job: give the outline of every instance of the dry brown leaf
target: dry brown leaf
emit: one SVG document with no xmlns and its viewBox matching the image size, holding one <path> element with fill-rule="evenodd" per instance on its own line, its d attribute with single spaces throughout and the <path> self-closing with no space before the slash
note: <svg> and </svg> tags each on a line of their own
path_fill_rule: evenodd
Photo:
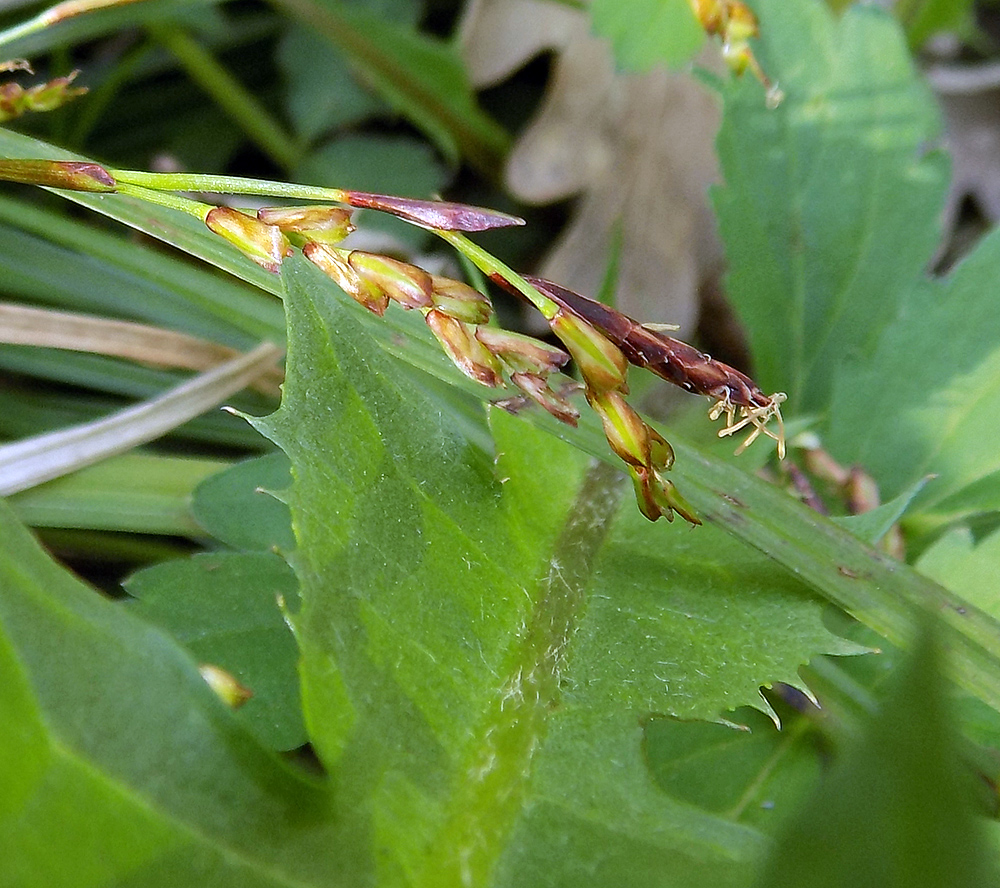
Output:
<svg viewBox="0 0 1000 888">
<path fill-rule="evenodd" d="M 54 348 L 120 357 L 155 366 L 197 370 L 208 370 L 239 355 L 236 349 L 186 334 L 140 323 L 9 303 L 0 302 L 0 343 Z M 253 387 L 270 396 L 278 396 L 283 375 L 281 368 L 275 366 L 260 374 Z"/>
<path fill-rule="evenodd" d="M 688 75 L 658 70 L 641 76 L 616 74 L 608 43 L 590 35 L 588 14 L 557 3 L 535 0 L 479 0 L 470 4 L 463 29 L 464 53 L 472 77 L 479 83 L 491 82 L 512 71 L 544 48 L 560 49 L 547 95 L 539 112 L 518 141 L 508 161 L 505 180 L 513 193 L 525 202 L 542 204 L 581 194 L 573 219 L 541 267 L 540 274 L 586 294 L 594 294 L 603 280 L 615 225 L 621 220 L 623 239 L 617 297 L 621 309 L 644 320 L 677 323 L 690 335 L 697 315 L 696 293 L 701 277 L 719 261 L 720 251 L 708 202 L 707 188 L 718 177 L 712 142 L 720 119 L 717 101 Z"/>
<path fill-rule="evenodd" d="M 962 200 L 967 196 L 972 198 L 985 217 L 992 223 L 1000 219 L 1000 64 L 994 62 L 975 66 L 941 64 L 931 67 L 927 73 L 929 82 L 937 95 L 945 116 L 947 145 L 952 157 L 952 180 L 944 215 L 945 230 L 950 230 L 955 222 Z"/>
<path fill-rule="evenodd" d="M 562 48 L 587 25 L 580 11 L 552 0 L 468 0 L 460 27 L 460 39 L 467 68 L 473 83 L 480 87 L 495 85 L 543 51 Z"/>
</svg>

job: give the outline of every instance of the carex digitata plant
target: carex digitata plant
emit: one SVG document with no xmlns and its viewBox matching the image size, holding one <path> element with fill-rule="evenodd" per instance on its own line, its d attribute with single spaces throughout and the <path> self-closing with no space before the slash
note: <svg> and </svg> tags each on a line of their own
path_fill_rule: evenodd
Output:
<svg viewBox="0 0 1000 888">
<path fill-rule="evenodd" d="M 190 214 L 266 270 L 275 273 L 296 249 L 366 309 L 381 317 L 393 302 L 405 310 L 418 310 L 450 359 L 467 377 L 488 388 L 514 387 L 520 395 L 493 399 L 508 410 L 532 400 L 561 422 L 576 426 L 580 414 L 567 397 L 575 385 L 554 387 L 550 377 L 574 359 L 588 403 L 600 419 L 609 445 L 630 474 L 641 513 L 651 521 L 678 514 L 694 525 L 702 523 L 667 476 L 675 459 L 672 447 L 627 401 L 629 364 L 642 367 L 689 392 L 711 397 L 710 419 L 725 418 L 720 437 L 750 429 L 737 454 L 762 434 L 776 440 L 779 458 L 784 456 L 785 442 L 780 406 L 786 398 L 782 393 L 766 395 L 748 376 L 683 342 L 552 281 L 517 273 L 465 237 L 465 233 L 524 223 L 519 217 L 448 201 L 428 201 L 350 190 L 312 187 L 237 177 L 111 169 L 91 162 L 36 160 L 0 160 L 0 180 L 87 192 L 126 194 Z M 386 212 L 435 233 L 471 261 L 495 283 L 540 311 L 564 349 L 489 324 L 494 309 L 487 295 L 458 280 L 431 274 L 415 265 L 390 256 L 342 247 L 342 242 L 354 228 L 351 215 L 353 207 Z M 749 69 L 768 89 L 768 103 L 780 101 L 780 90 L 765 76 L 748 43 L 759 31 L 754 13 L 741 0 L 690 0 L 692 10 L 707 34 L 721 37 L 723 58 L 737 76 Z M 75 74 L 27 89 L 13 84 L 0 85 L 0 122 L 28 111 L 50 110 L 87 91 L 72 85 Z M 197 201 L 180 193 L 193 191 L 210 194 L 241 194 L 310 201 L 310 205 L 269 207 L 252 212 Z M 30 30 L 78 13 L 78 6 L 62 4 L 24 26 Z M 32 70 L 25 60 L 0 63 L 0 71 Z M 122 0 L 97 0 L 86 6 L 114 5 Z"/>
<path fill-rule="evenodd" d="M 296 248 L 361 305 L 381 317 L 393 302 L 405 310 L 420 310 L 428 326 L 459 371 L 489 389 L 511 385 L 562 422 L 575 426 L 580 416 L 562 388 L 553 387 L 549 378 L 572 358 L 581 377 L 587 401 L 600 418 L 610 446 L 631 475 L 640 511 L 650 520 L 678 515 L 697 525 L 700 521 L 666 475 L 675 460 L 671 445 L 626 401 L 628 365 L 641 366 L 687 391 L 712 398 L 711 418 L 726 418 L 720 437 L 751 429 L 740 451 L 763 433 L 776 441 L 779 455 L 785 452 L 780 408 L 784 394 L 767 395 L 745 374 L 660 331 L 548 280 L 518 274 L 468 239 L 464 233 L 523 223 L 519 218 L 487 209 L 442 201 L 426 201 L 350 190 L 318 188 L 231 177 L 118 170 L 87 162 L 36 160 L 0 160 L 0 179 L 79 191 L 127 194 L 191 214 L 262 267 L 275 273 Z M 488 325 L 494 309 L 488 297 L 464 282 L 433 274 L 391 256 L 346 248 L 339 245 L 353 229 L 350 208 L 367 208 L 389 213 L 437 234 L 463 254 L 496 283 L 538 309 L 566 351 L 533 338 Z M 258 195 L 318 201 L 312 205 L 263 208 L 253 214 L 228 206 L 215 206 L 175 193 L 182 191 Z M 496 403 L 509 408 L 517 402 L 502 397 Z"/>
</svg>

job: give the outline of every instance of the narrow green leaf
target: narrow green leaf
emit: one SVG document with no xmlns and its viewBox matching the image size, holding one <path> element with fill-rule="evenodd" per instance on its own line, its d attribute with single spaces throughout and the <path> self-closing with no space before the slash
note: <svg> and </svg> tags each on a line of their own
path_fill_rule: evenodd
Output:
<svg viewBox="0 0 1000 888">
<path fill-rule="evenodd" d="M 204 531 L 192 517 L 191 495 L 200 481 L 221 471 L 228 464 L 220 460 L 188 459 L 133 452 L 103 462 L 15 495 L 8 501 L 19 519 L 30 526 L 105 530 L 201 537 Z"/>
<path fill-rule="evenodd" d="M 213 233 L 198 219 L 175 210 L 163 207 L 151 207 L 148 201 L 122 194 L 92 195 L 80 192 L 58 191 L 60 195 L 180 249 L 217 267 L 268 293 L 277 294 L 281 291 L 277 279 Z M 0 129 L 0 157 L 12 158 L 83 159 L 78 156 L 49 144 L 5 129 Z"/>
<path fill-rule="evenodd" d="M 695 16 L 688 0 L 595 0 L 591 4 L 592 25 L 596 34 L 610 39 L 617 67 L 622 71 L 642 73 L 658 65 L 677 67 L 691 60 L 705 41 L 705 33 Z"/>
<path fill-rule="evenodd" d="M 121 400 L 83 393 L 68 394 L 23 387 L 23 389 L 0 390 L 0 438 L 18 439 L 61 429 L 69 425 L 93 421 L 122 408 L 124 404 Z M 172 437 L 230 447 L 252 452 L 271 449 L 265 440 L 248 428 L 242 419 L 220 410 L 206 413 L 182 425 L 172 432 Z"/>
<path fill-rule="evenodd" d="M 479 108 L 472 93 L 464 67 L 454 48 L 357 7 L 333 0 L 279 0 L 278 6 L 315 30 L 344 52 L 361 76 L 396 110 L 424 132 L 446 156 L 454 161 L 461 157 L 489 175 L 495 174 L 509 146 L 509 137 L 500 125 Z"/>
<path fill-rule="evenodd" d="M 0 194 L 0 218 L 5 223 L 0 234 L 0 261 L 4 269 L 4 291 L 14 297 L 108 316 L 137 319 L 197 335 L 238 348 L 246 348 L 263 338 L 283 340 L 284 320 L 280 304 L 257 289 L 201 269 L 139 243 L 99 231 L 94 225 Z M 51 149 L 43 143 L 30 141 L 11 149 L 24 154 Z M 146 225 L 156 209 L 144 204 Z M 0 147 L 7 134 L 0 130 Z M 219 239 L 206 230 L 207 239 Z"/>
<path fill-rule="evenodd" d="M 834 522 L 846 528 L 858 538 L 873 545 L 879 542 L 892 527 L 897 524 L 913 500 L 925 485 L 927 479 L 920 479 L 896 498 L 865 513 L 832 518 Z"/>
<path fill-rule="evenodd" d="M 213 407 L 248 384 L 271 366 L 282 354 L 275 346 L 265 343 L 252 351 L 234 358 L 171 389 L 159 396 L 93 421 L 0 446 L 0 489 L 6 495 L 18 492 L 151 441 Z"/>
<path fill-rule="evenodd" d="M 995 708 L 1000 709 L 1000 624 L 971 604 L 882 553 L 860 542 L 854 536 L 773 487 L 723 462 L 711 460 L 674 438 L 673 443 L 677 456 L 675 470 L 680 488 L 701 517 L 721 524 L 733 534 L 785 566 L 829 600 L 897 645 L 911 645 L 918 619 L 927 612 L 941 616 L 941 632 L 952 653 L 955 680 Z"/>
<path fill-rule="evenodd" d="M 713 194 L 729 265 L 728 291 L 750 337 L 758 381 L 766 391 L 787 391 L 790 412 L 821 411 L 828 406 L 836 370 L 849 361 L 872 357 L 884 329 L 931 259 L 939 237 L 938 215 L 948 182 L 947 158 L 931 149 L 940 132 L 937 110 L 926 88 L 919 80 L 896 21 L 872 6 L 854 5 L 837 22 L 824 3 L 760 0 L 761 38 L 754 44 L 763 68 L 786 94 L 777 109 L 767 108 L 762 87 L 748 78 L 732 82 L 725 90 L 725 113 L 717 144 L 725 184 Z M 894 390 L 882 376 L 859 390 L 859 396 Z"/>
<path fill-rule="evenodd" d="M 48 10 L 40 14 L 37 26 L 31 27 L 32 19 L 0 32 L 0 57 L 32 57 L 53 50 L 138 25 L 149 18 L 161 18 L 170 13 L 184 14 L 187 10 L 214 4 L 217 0 L 158 0 L 156 4 L 136 3 L 123 3 L 87 12 L 86 7 L 79 8 L 77 14 L 65 17 L 60 22 L 51 24 L 44 20 Z"/>
</svg>

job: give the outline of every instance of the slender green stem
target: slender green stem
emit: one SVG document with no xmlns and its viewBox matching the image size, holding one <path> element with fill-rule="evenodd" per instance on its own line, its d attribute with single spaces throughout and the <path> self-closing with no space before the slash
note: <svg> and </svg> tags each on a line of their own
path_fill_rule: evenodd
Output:
<svg viewBox="0 0 1000 888">
<path fill-rule="evenodd" d="M 491 254 L 471 241 L 459 232 L 436 229 L 434 233 L 449 243 L 488 276 L 498 275 L 522 294 L 547 320 L 551 320 L 559 311 L 559 306 L 526 281 L 519 275 Z"/>
<path fill-rule="evenodd" d="M 310 200 L 319 202 L 328 201 L 347 203 L 348 193 L 342 189 L 326 188 L 251 178 L 206 174 L 180 173 L 159 173 L 107 168 L 117 183 L 164 191 L 193 191 L 218 194 L 239 194 Z"/>
<path fill-rule="evenodd" d="M 118 193 L 133 196 L 152 203 L 177 210 L 196 217 L 204 222 L 213 206 L 173 194 L 144 187 L 118 182 Z"/>
<path fill-rule="evenodd" d="M 192 80 L 208 94 L 230 118 L 237 122 L 258 147 L 283 168 L 292 169 L 297 162 L 301 152 L 297 143 L 257 99 L 222 65 L 203 47 L 178 26 L 160 22 L 147 24 L 150 34 L 176 57 Z"/>
<path fill-rule="evenodd" d="M 43 30 L 49 24 L 45 17 L 47 14 L 43 13 L 36 17 L 0 32 L 0 47 L 10 44 Z"/>
<path fill-rule="evenodd" d="M 51 7 L 29 20 L 4 31 L 0 32 L 0 47 L 4 46 L 43 30 L 68 19 L 90 12 L 109 7 L 126 5 L 138 0 L 69 0 Z"/>
</svg>

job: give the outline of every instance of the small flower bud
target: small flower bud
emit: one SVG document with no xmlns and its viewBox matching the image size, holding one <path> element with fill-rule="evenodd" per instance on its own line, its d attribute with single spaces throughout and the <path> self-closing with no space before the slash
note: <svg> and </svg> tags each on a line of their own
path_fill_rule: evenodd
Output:
<svg viewBox="0 0 1000 888">
<path fill-rule="evenodd" d="M 293 254 L 290 245 L 282 232 L 275 226 L 266 224 L 231 207 L 216 207 L 207 214 L 205 221 L 208 228 L 230 242 L 257 264 L 269 271 L 277 273 L 284 258 Z"/>
<path fill-rule="evenodd" d="M 719 32 L 722 27 L 723 15 L 722 0 L 690 0 L 695 15 L 706 32 L 711 35 Z"/>
<path fill-rule="evenodd" d="M 666 479 L 658 472 L 653 472 L 648 484 L 655 502 L 659 505 L 662 513 L 669 521 L 673 520 L 673 512 L 675 512 L 692 525 L 702 525 L 701 521 L 695 513 L 693 509 L 681 495 L 671 481 Z"/>
<path fill-rule="evenodd" d="M 0 84 L 0 122 L 15 118 L 26 112 L 43 112 L 52 110 L 87 92 L 86 88 L 70 87 L 79 72 L 75 71 L 67 77 L 61 77 L 25 90 L 20 85 L 13 83 Z"/>
<path fill-rule="evenodd" d="M 80 191 L 107 193 L 114 192 L 117 187 L 114 179 L 107 170 L 95 163 L 83 162 L 36 160 L 0 160 L 0 180 Z"/>
<path fill-rule="evenodd" d="M 629 466 L 628 470 L 633 484 L 637 504 L 644 517 L 653 522 L 664 516 L 669 522 L 673 521 L 675 512 L 691 524 L 698 525 L 702 523 L 690 506 L 678 492 L 675 486 L 656 472 L 643 468 Z"/>
<path fill-rule="evenodd" d="M 516 372 L 511 375 L 511 381 L 523 392 L 547 411 L 558 420 L 574 427 L 577 426 L 580 414 L 570 403 L 554 391 L 543 377 L 530 373 L 522 373 Z"/>
<path fill-rule="evenodd" d="M 669 521 L 672 521 L 672 515 L 669 510 L 665 513 L 657 502 L 649 483 L 651 472 L 647 468 L 628 465 L 627 467 L 633 486 L 637 505 L 644 517 L 653 522 L 666 515 Z"/>
<path fill-rule="evenodd" d="M 432 275 L 432 298 L 435 308 L 463 322 L 475 325 L 486 323 L 492 314 L 492 306 L 488 298 L 472 287 L 459 281 L 444 277 Z"/>
<path fill-rule="evenodd" d="M 389 213 L 421 227 L 442 230 L 477 231 L 525 224 L 524 219 L 504 213 L 473 206 L 450 202 L 421 200 L 355 191 L 346 191 L 344 201 L 354 207 L 369 208 Z"/>
<path fill-rule="evenodd" d="M 545 376 L 562 368 L 569 361 L 569 355 L 560 349 L 530 337 L 514 333 L 495 327 L 478 327 L 475 335 L 494 354 L 498 357 L 515 372 Z"/>
<path fill-rule="evenodd" d="M 598 392 L 588 389 L 587 400 L 601 419 L 604 431 L 612 450 L 629 465 L 650 468 L 650 445 L 649 428 L 620 392 L 614 391 Z"/>
<path fill-rule="evenodd" d="M 648 426 L 648 432 L 650 443 L 650 463 L 653 468 L 658 471 L 667 471 L 672 467 L 675 457 L 672 446 L 657 432 L 652 428 Z"/>
<path fill-rule="evenodd" d="M 351 212 L 342 208 L 325 206 L 262 208 L 258 210 L 257 217 L 259 221 L 276 226 L 285 232 L 295 232 L 303 235 L 312 241 L 329 244 L 337 244 L 355 229 L 351 221 Z"/>
<path fill-rule="evenodd" d="M 552 330 L 564 344 L 572 356 L 589 388 L 599 391 L 617 390 L 627 391 L 626 378 L 628 362 L 621 350 L 594 327 L 574 315 L 559 310 L 549 322 Z"/>
<path fill-rule="evenodd" d="M 460 370 L 468 377 L 487 386 L 494 387 L 500 385 L 502 378 L 499 362 L 477 338 L 468 326 L 436 309 L 431 309 L 425 316 L 426 322 L 449 356 Z"/>
<path fill-rule="evenodd" d="M 744 42 L 759 35 L 759 23 L 753 11 L 744 3 L 739 0 L 729 0 L 727 16 L 724 36 L 728 42 Z"/>
<path fill-rule="evenodd" d="M 347 260 L 353 270 L 362 278 L 374 284 L 406 309 L 431 307 L 433 303 L 431 294 L 433 285 L 431 277 L 426 271 L 408 263 L 377 254 L 359 251 L 352 251 L 347 255 Z"/>
<path fill-rule="evenodd" d="M 229 672 L 212 664 L 204 664 L 198 667 L 201 676 L 217 695 L 232 709 L 238 709 L 252 697 L 253 693 L 250 689 L 243 685 Z"/>
<path fill-rule="evenodd" d="M 389 301 L 388 297 L 380 288 L 368 281 L 361 278 L 348 263 L 343 252 L 327 245 L 314 242 L 309 242 L 303 248 L 304 256 L 330 277 L 345 292 L 366 308 L 381 317 L 387 308 Z"/>
</svg>

